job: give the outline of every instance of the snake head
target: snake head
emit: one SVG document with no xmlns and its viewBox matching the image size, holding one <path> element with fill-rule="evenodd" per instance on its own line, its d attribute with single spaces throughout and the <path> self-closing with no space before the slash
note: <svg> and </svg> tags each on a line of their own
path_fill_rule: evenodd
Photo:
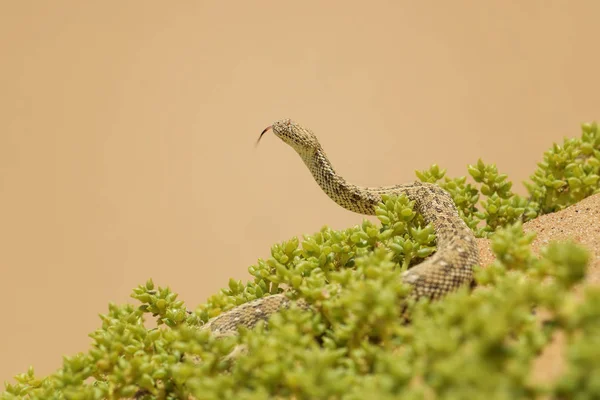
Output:
<svg viewBox="0 0 600 400">
<path fill-rule="evenodd" d="M 275 122 L 264 130 L 259 138 L 260 139 L 264 133 L 271 129 L 276 136 L 296 150 L 301 155 L 306 155 L 314 153 L 314 151 L 320 147 L 319 143 L 315 135 L 309 130 L 289 119 L 284 119 Z"/>
</svg>

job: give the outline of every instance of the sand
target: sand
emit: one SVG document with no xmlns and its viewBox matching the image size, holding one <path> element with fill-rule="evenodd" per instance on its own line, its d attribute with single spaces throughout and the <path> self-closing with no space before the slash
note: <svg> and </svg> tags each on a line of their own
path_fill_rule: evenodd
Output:
<svg viewBox="0 0 600 400">
<path fill-rule="evenodd" d="M 555 213 L 544 215 L 524 224 L 524 230 L 528 232 L 536 232 L 537 236 L 532 245 L 533 251 L 537 254 L 552 241 L 558 241 L 573 240 L 587 248 L 590 253 L 590 258 L 587 275 L 583 283 L 574 289 L 576 293 L 581 293 L 582 288 L 588 285 L 600 285 L 600 194 L 596 194 L 585 199 L 570 207 Z M 538 358 L 535 363 L 532 373 L 532 377 L 535 381 L 548 383 L 559 377 L 564 369 L 565 338 L 560 332 L 555 335 L 552 342 Z M 494 257 L 489 245 L 490 241 L 486 239 L 478 239 L 481 261 L 482 265 L 488 265 L 493 261 Z"/>
</svg>

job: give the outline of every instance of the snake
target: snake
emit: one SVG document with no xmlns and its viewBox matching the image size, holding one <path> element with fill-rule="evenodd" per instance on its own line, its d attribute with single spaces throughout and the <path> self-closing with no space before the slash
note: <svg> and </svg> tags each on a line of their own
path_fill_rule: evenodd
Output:
<svg viewBox="0 0 600 400">
<path fill-rule="evenodd" d="M 422 262 L 402 273 L 401 280 L 412 287 L 411 296 L 417 299 L 424 297 L 434 300 L 438 299 L 462 286 L 471 284 L 473 277 L 473 267 L 479 263 L 479 253 L 474 234 L 461 217 L 449 193 L 436 184 L 416 181 L 411 183 L 380 187 L 363 187 L 349 183 L 341 176 L 337 174 L 314 133 L 301 125 L 289 119 L 284 119 L 275 122 L 263 130 L 258 139 L 257 144 L 266 132 L 271 131 L 285 143 L 292 147 L 299 155 L 315 180 L 329 198 L 347 210 L 366 215 L 375 215 L 376 206 L 381 202 L 383 195 L 397 196 L 404 195 L 415 204 L 415 210 L 421 214 L 425 223 L 432 224 L 436 235 L 436 252 Z M 272 314 L 289 307 L 292 302 L 283 292 L 260 298 L 237 306 L 213 318 L 200 328 L 219 336 L 235 335 L 240 325 L 251 329 L 261 320 L 267 320 Z M 302 309 L 309 309 L 311 305 L 299 298 L 295 304 Z"/>
</svg>

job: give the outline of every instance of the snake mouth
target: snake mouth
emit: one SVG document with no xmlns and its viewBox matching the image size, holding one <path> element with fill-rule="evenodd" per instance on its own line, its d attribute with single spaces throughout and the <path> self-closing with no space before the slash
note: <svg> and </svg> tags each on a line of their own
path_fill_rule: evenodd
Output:
<svg viewBox="0 0 600 400">
<path fill-rule="evenodd" d="M 261 132 L 261 133 L 255 145 L 257 146 L 259 143 L 263 135 L 268 131 L 272 129 L 272 125 L 271 125 L 267 127 Z"/>
</svg>

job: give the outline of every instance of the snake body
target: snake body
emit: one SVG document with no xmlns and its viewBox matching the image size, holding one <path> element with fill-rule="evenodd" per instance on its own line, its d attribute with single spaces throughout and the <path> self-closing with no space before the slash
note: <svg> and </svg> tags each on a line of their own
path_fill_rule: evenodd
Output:
<svg viewBox="0 0 600 400">
<path fill-rule="evenodd" d="M 345 179 L 336 173 L 315 135 L 311 131 L 288 119 L 276 122 L 262 132 L 260 137 L 271 128 L 275 135 L 296 150 L 312 174 L 318 184 L 329 197 L 342 207 L 361 214 L 375 215 L 375 207 L 382 199 L 382 195 L 399 195 L 404 194 L 415 203 L 416 209 L 423 217 L 426 223 L 432 223 L 437 236 L 437 251 L 425 261 L 403 273 L 402 280 L 413 287 L 412 295 L 418 298 L 425 297 L 436 299 L 472 281 L 474 265 L 479 264 L 478 251 L 473 233 L 460 217 L 456 207 L 449 194 L 435 184 L 417 182 L 377 188 L 363 187 L 348 183 Z M 253 327 L 259 320 L 265 320 L 272 314 L 289 306 L 290 300 L 282 293 L 261 298 L 236 307 L 210 320 L 202 327 L 220 335 L 235 334 L 239 325 Z M 302 308 L 309 308 L 306 302 L 300 300 L 296 303 Z"/>
</svg>

